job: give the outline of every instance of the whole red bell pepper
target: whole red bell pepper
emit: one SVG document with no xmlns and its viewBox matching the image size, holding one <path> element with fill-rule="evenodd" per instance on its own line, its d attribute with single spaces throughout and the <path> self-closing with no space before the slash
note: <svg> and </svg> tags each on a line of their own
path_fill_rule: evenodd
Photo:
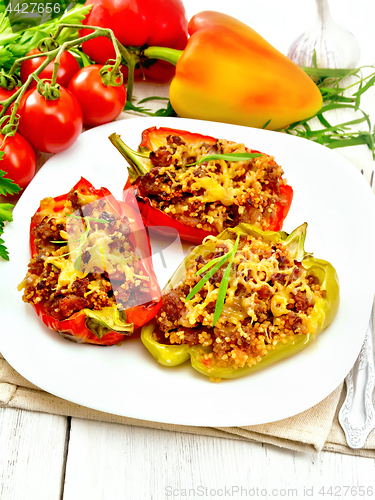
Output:
<svg viewBox="0 0 375 500">
<path fill-rule="evenodd" d="M 139 59 L 135 48 L 144 48 L 151 45 L 157 45 L 179 49 L 184 49 L 186 45 L 188 36 L 187 31 L 187 19 L 185 9 L 181 0 L 117 0 L 87 0 L 85 5 L 92 5 L 92 9 L 84 21 L 84 25 L 95 26 L 112 29 L 117 39 L 123 46 L 132 48 L 133 56 L 137 58 L 137 64 L 134 76 L 138 79 L 146 78 L 151 81 L 167 83 L 172 78 L 175 72 L 174 66 L 169 63 L 163 61 Z M 112 42 L 103 36 L 83 43 L 82 47 L 84 51 L 91 59 L 100 64 L 105 64 L 108 60 L 116 57 Z M 84 29 L 79 33 L 83 36 L 90 34 L 90 30 Z M 126 67 L 124 73 L 127 78 Z"/>
<path fill-rule="evenodd" d="M 36 303 L 30 302 L 38 315 L 47 327 L 60 333 L 65 337 L 80 343 L 87 343 L 99 345 L 112 345 L 117 344 L 133 333 L 137 329 L 154 317 L 161 305 L 161 296 L 159 286 L 151 264 L 151 248 L 134 198 L 128 197 L 127 204 L 117 201 L 106 188 L 95 189 L 86 179 L 82 178 L 71 190 L 87 196 L 91 196 L 91 200 L 106 199 L 106 210 L 111 207 L 108 217 L 112 214 L 128 220 L 130 232 L 129 239 L 133 247 L 141 258 L 140 265 L 144 276 L 148 277 L 148 283 L 151 300 L 147 303 L 134 306 L 123 311 L 115 305 L 111 308 L 94 311 L 83 309 L 64 319 L 57 319 L 47 312 L 45 306 L 45 300 Z M 48 209 L 51 214 L 64 215 L 67 207 L 68 193 L 57 197 L 44 200 L 43 205 L 43 210 Z M 32 219 L 30 227 L 30 248 L 31 258 L 38 257 L 39 251 L 35 243 L 34 229 L 37 225 L 35 217 L 42 209 L 42 203 Z M 20 286 L 25 287 L 24 281 Z M 97 326 L 105 327 L 104 329 Z"/>
<path fill-rule="evenodd" d="M 181 239 L 198 244 L 202 242 L 205 237 L 213 233 L 194 227 L 186 225 L 151 204 L 149 197 L 139 192 L 138 185 L 141 177 L 150 171 L 152 165 L 149 159 L 150 152 L 155 151 L 160 147 L 167 145 L 167 136 L 179 136 L 187 143 L 203 142 L 214 145 L 217 140 L 213 137 L 186 131 L 162 127 L 152 127 L 143 131 L 142 140 L 139 146 L 139 152 L 133 152 L 115 133 L 110 136 L 111 141 L 130 164 L 128 179 L 124 188 L 124 193 L 132 190 L 135 194 L 144 224 L 163 234 L 167 232 L 167 228 L 172 228 L 178 231 Z M 279 194 L 280 200 L 275 204 L 273 217 L 269 221 L 267 230 L 276 231 L 280 230 L 291 206 L 293 195 L 293 188 L 287 184 L 279 183 Z M 253 153 L 260 153 L 255 150 L 247 150 Z"/>
</svg>

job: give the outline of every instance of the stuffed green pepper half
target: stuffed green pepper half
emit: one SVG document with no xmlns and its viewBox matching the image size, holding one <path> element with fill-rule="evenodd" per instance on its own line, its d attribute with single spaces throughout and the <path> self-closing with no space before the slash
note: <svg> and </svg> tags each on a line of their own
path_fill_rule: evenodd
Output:
<svg viewBox="0 0 375 500">
<path fill-rule="evenodd" d="M 305 349 L 333 320 L 339 307 L 339 284 L 336 271 L 329 262 L 314 257 L 304 251 L 307 223 L 288 234 L 284 232 L 263 231 L 249 224 L 240 224 L 234 228 L 229 228 L 217 236 L 209 236 L 189 254 L 173 275 L 164 291 L 161 308 L 152 322 L 143 327 L 141 337 L 145 346 L 158 362 L 166 366 L 176 366 L 190 359 L 193 368 L 214 380 L 240 377 L 254 372 Z"/>
</svg>

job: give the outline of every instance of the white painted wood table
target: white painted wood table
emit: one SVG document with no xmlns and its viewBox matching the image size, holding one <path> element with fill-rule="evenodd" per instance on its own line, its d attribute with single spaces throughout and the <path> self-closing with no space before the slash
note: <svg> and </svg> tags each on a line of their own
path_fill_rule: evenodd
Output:
<svg viewBox="0 0 375 500">
<path fill-rule="evenodd" d="M 375 460 L 332 453 L 306 454 L 280 449 L 273 446 L 171 432 L 89 421 L 15 409 L 0 409 L 0 500 L 7 500 L 107 500 L 217 497 L 230 498 L 270 498 L 274 497 L 295 498 L 321 498 L 335 496 L 340 498 L 371 497 L 375 495 Z M 248 23 L 285 54 L 292 40 L 311 23 L 315 6 L 313 0 L 234 0 L 230 2 L 219 0 L 185 0 L 188 18 L 198 11 L 208 9 L 226 12 Z M 335 20 L 352 31 L 360 42 L 362 53 L 361 64 L 375 64 L 375 2 L 371 0 L 331 0 L 331 11 Z M 375 119 L 375 97 L 372 101 L 372 118 Z M 365 150 L 356 148 L 356 154 L 369 155 Z"/>
</svg>

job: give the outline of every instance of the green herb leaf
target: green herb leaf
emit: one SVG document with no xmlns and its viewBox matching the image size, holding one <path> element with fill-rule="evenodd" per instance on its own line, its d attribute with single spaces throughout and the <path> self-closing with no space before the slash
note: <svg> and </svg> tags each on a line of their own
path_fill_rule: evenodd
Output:
<svg viewBox="0 0 375 500">
<path fill-rule="evenodd" d="M 238 234 L 236 241 L 232 250 L 230 260 L 227 267 L 225 271 L 219 288 L 218 295 L 216 302 L 213 321 L 213 327 L 214 327 L 221 315 L 224 305 L 229 282 L 230 274 L 232 265 L 237 249 L 238 249 L 239 239 L 240 236 Z"/>
<path fill-rule="evenodd" d="M 366 144 L 372 152 L 373 157 L 375 160 L 375 130 L 367 113 L 360 108 L 362 95 L 375 85 L 375 71 L 364 77 L 362 73 L 362 68 L 370 68 L 374 70 L 375 66 L 368 66 L 352 69 L 333 69 L 317 68 L 315 64 L 313 68 L 302 68 L 307 74 L 317 77 L 316 83 L 321 93 L 324 104 L 319 112 L 307 119 L 292 124 L 281 131 L 313 141 L 331 148 L 345 147 Z M 353 110 L 353 119 L 333 126 L 325 117 L 325 113 L 341 109 Z M 324 128 L 317 130 L 312 130 L 309 121 L 316 116 Z M 350 126 L 362 124 L 367 124 L 367 130 L 353 131 Z M 351 78 L 345 87 L 344 78 L 351 75 L 357 80 L 353 83 Z M 351 97 L 345 96 L 344 92 L 356 88 Z M 361 113 L 362 117 L 356 119 L 357 113 Z"/>
<path fill-rule="evenodd" d="M 362 94 L 368 90 L 368 89 L 374 85 L 375 81 L 375 74 L 373 77 L 369 79 L 367 83 L 363 86 L 361 85 L 359 90 L 355 93 L 352 95 Z M 362 84 L 362 81 L 359 82 Z"/>
<path fill-rule="evenodd" d="M 79 239 L 75 240 L 70 240 L 71 243 L 79 241 L 80 242 L 77 248 L 65 254 L 61 255 L 61 257 L 70 255 L 74 252 L 78 252 L 77 254 L 77 258 L 75 261 L 74 266 L 77 271 L 81 271 L 82 261 L 82 249 L 88 237 L 89 233 L 91 229 L 90 222 L 95 222 L 100 223 L 109 224 L 109 221 L 102 219 L 86 216 L 83 217 L 72 214 L 65 214 L 67 218 L 84 219 L 87 224 L 85 230 Z M 51 241 L 51 243 L 63 243 L 68 244 L 68 241 L 61 240 L 59 241 Z"/>
<path fill-rule="evenodd" d="M 269 125 L 272 119 L 270 119 L 260 128 L 264 129 Z"/>
<path fill-rule="evenodd" d="M 76 241 L 80 241 L 80 243 L 78 247 L 71 251 L 65 254 L 60 255 L 60 257 L 64 257 L 70 255 L 74 252 L 77 252 L 78 250 L 78 255 L 79 255 L 84 244 L 87 238 L 88 231 L 86 230 L 78 240 L 74 240 L 74 242 Z M 65 242 L 68 243 L 68 242 L 69 241 Z"/>
<path fill-rule="evenodd" d="M 216 263 L 222 260 L 224 256 L 220 256 L 220 257 L 215 258 L 210 261 L 207 263 L 200 269 L 194 274 L 199 275 L 201 274 L 210 268 Z"/>
<path fill-rule="evenodd" d="M 148 116 L 152 116 L 151 109 L 142 107 L 143 106 L 137 106 L 128 100 L 127 99 L 125 106 L 124 111 L 132 111 L 142 113 L 148 115 Z"/>
<path fill-rule="evenodd" d="M 201 289 L 206 283 L 216 272 L 230 257 L 230 252 L 224 256 L 203 278 L 195 285 L 186 298 L 187 301 L 194 297 Z"/>
<path fill-rule="evenodd" d="M 211 265 L 211 270 L 195 285 L 186 298 L 186 301 L 191 300 L 203 287 L 207 282 L 228 259 L 231 259 L 225 271 L 219 288 L 217 301 L 216 301 L 213 324 L 213 327 L 219 318 L 223 309 L 227 290 L 232 263 L 239 244 L 240 235 L 238 234 L 233 247 L 229 252 L 222 257 L 216 258 L 212 260 L 208 263 L 196 273 L 197 275 L 208 269 Z M 215 263 L 214 267 L 212 267 L 213 263 Z"/>
<path fill-rule="evenodd" d="M 5 12 L 0 21 L 0 66 L 5 70 L 9 70 L 17 59 L 26 55 L 31 49 L 35 48 L 40 40 L 50 36 L 50 33 L 55 33 L 60 23 L 75 24 L 80 24 L 90 11 L 93 5 L 82 5 L 78 3 L 72 7 L 69 11 L 65 11 L 62 15 L 48 21 L 43 24 L 30 27 L 26 30 L 13 33 L 8 17 Z M 60 44 L 77 37 L 78 31 L 74 29 L 64 29 L 59 38 Z"/>
<path fill-rule="evenodd" d="M 78 255 L 76 261 L 75 260 L 74 266 L 77 271 L 81 272 L 82 260 L 82 248 L 84 244 L 87 239 L 87 232 L 86 232 L 81 236 L 80 243 L 80 244 L 77 250 L 78 250 Z"/>
<path fill-rule="evenodd" d="M 233 260 L 233 255 L 227 266 L 220 284 L 218 295 L 216 302 L 213 320 L 213 327 L 214 327 L 221 315 L 224 305 L 227 290 L 229 282 L 231 267 Z"/>
<path fill-rule="evenodd" d="M 129 101 L 127 101 L 125 106 L 124 111 L 132 111 L 144 114 L 148 116 L 177 116 L 177 115 L 172 106 L 169 100 L 166 108 L 161 108 L 154 112 L 149 108 L 144 108 L 143 106 L 135 105 Z M 138 102 L 138 104 L 146 102 L 150 100 L 150 98 L 146 98 Z M 160 97 L 159 100 L 165 99 Z M 155 97 L 152 98 L 155 99 Z"/>
<path fill-rule="evenodd" d="M 14 205 L 13 204 L 5 203 L 0 203 L 0 219 L 2 222 L 5 221 L 11 222 L 13 219 L 12 213 L 11 211 L 14 207 Z"/>
<path fill-rule="evenodd" d="M 216 154 L 208 155 L 204 156 L 195 162 L 191 164 L 185 165 L 188 167 L 214 160 L 235 161 L 247 161 L 250 159 L 262 156 L 264 155 L 260 153 L 229 153 L 227 154 Z"/>
<path fill-rule="evenodd" d="M 154 116 L 162 116 L 166 117 L 170 116 L 173 117 L 177 116 L 177 114 L 173 108 L 170 102 L 169 100 L 166 108 L 161 108 L 154 113 Z"/>
<path fill-rule="evenodd" d="M 8 61 L 12 60 L 13 56 L 12 52 L 11 52 L 7 49 L 4 47 L 0 47 L 0 66 L 3 67 L 7 65 L 5 64 L 9 62 Z"/>
<path fill-rule="evenodd" d="M 0 195 L 11 195 L 19 193 L 21 189 L 13 180 L 3 177 L 8 174 L 4 171 L 0 170 Z"/>
<path fill-rule="evenodd" d="M 314 48 L 313 57 L 313 67 L 316 68 L 317 68 L 317 54 L 315 49 Z"/>
<path fill-rule="evenodd" d="M 69 53 L 70 51 L 75 57 L 78 61 L 81 67 L 87 67 L 95 63 L 92 60 L 91 62 L 90 58 L 79 48 L 74 47 L 69 49 Z"/>
<path fill-rule="evenodd" d="M 359 68 L 353 69 L 337 69 L 321 68 L 313 67 L 315 68 L 307 67 L 302 67 L 303 71 L 307 74 L 311 76 L 316 76 L 322 78 L 332 77 L 336 78 L 343 77 L 356 74 L 360 70 Z"/>
<path fill-rule="evenodd" d="M 86 221 L 91 221 L 95 222 L 108 224 L 110 222 L 108 221 L 103 219 L 95 218 L 87 216 L 79 216 L 72 214 L 70 214 L 66 216 L 70 218 L 82 219 L 82 218 Z"/>
<path fill-rule="evenodd" d="M 0 239 L 0 257 L 5 260 L 8 261 L 9 261 L 9 254 L 7 248 L 6 248 L 4 240 L 1 237 Z"/>
<path fill-rule="evenodd" d="M 6 172 L 0 170 L 0 195 L 13 194 L 18 192 L 22 189 L 10 179 L 3 178 Z M 5 222 L 10 222 L 13 220 L 12 211 L 14 205 L 9 203 L 0 203 L 0 237 L 4 231 L 4 226 Z M 4 240 L 0 238 L 0 257 L 8 261 L 9 259 L 9 254 L 5 244 Z M 4 151 L 0 151 L 0 161 L 4 155 Z"/>
<path fill-rule="evenodd" d="M 164 100 L 168 101 L 169 99 L 167 97 L 155 96 L 149 96 L 139 101 L 138 104 L 142 104 L 149 101 L 158 100 Z"/>
</svg>

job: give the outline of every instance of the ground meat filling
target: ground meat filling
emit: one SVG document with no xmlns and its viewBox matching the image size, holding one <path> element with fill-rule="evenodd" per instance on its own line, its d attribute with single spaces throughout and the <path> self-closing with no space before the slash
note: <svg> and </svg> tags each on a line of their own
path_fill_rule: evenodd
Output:
<svg viewBox="0 0 375 500">
<path fill-rule="evenodd" d="M 192 166 L 187 166 L 210 154 L 221 154 L 251 152 L 244 145 L 217 139 L 215 145 L 203 142 L 187 143 L 179 136 L 167 136 L 167 144 L 150 153 L 150 159 L 153 166 L 150 172 L 143 176 L 138 183 L 139 196 L 149 198 L 153 206 L 163 211 L 175 219 L 190 227 L 196 227 L 217 234 L 227 227 L 232 227 L 241 222 L 254 224 L 263 229 L 267 229 L 271 220 L 275 215 L 275 207 L 277 203 L 285 204 L 286 202 L 280 194 L 280 183 L 286 184 L 286 180 L 281 179 L 283 172 L 282 168 L 275 162 L 274 158 L 265 154 L 259 157 L 244 161 L 233 162 L 221 160 L 215 160 Z"/>
<path fill-rule="evenodd" d="M 223 309 L 221 315 L 214 328 L 212 326 L 218 291 L 226 265 L 222 266 L 207 282 L 196 295 L 187 301 L 186 297 L 203 276 L 194 274 L 211 260 L 225 254 L 233 248 L 234 240 L 218 240 L 214 237 L 210 237 L 216 244 L 215 251 L 204 257 L 200 256 L 188 267 L 184 280 L 173 289 L 164 294 L 161 308 L 156 317 L 157 325 L 155 332 L 156 339 L 163 344 L 179 344 L 200 345 L 210 351 L 204 354 L 205 362 L 211 366 L 237 368 L 256 364 L 280 343 L 286 343 L 297 335 L 313 334 L 315 328 L 311 319 L 311 313 L 318 298 L 325 297 L 326 291 L 321 289 L 314 276 L 309 275 L 301 263 L 294 260 L 283 243 L 271 244 L 250 236 L 242 236 L 234 257 Z"/>
<path fill-rule="evenodd" d="M 96 310 L 116 306 L 120 311 L 151 301 L 149 277 L 145 275 L 139 258 L 129 237 L 130 233 L 129 220 L 113 212 L 106 198 L 98 199 L 83 188 L 79 191 L 72 190 L 69 194 L 63 210 L 56 213 L 51 209 L 55 202 L 50 198 L 41 201 L 41 210 L 32 219 L 34 242 L 38 254 L 29 262 L 27 275 L 19 287 L 24 289 L 23 300 L 34 305 L 42 304 L 45 313 L 59 320 L 67 319 L 73 314 L 85 308 Z"/>
</svg>

